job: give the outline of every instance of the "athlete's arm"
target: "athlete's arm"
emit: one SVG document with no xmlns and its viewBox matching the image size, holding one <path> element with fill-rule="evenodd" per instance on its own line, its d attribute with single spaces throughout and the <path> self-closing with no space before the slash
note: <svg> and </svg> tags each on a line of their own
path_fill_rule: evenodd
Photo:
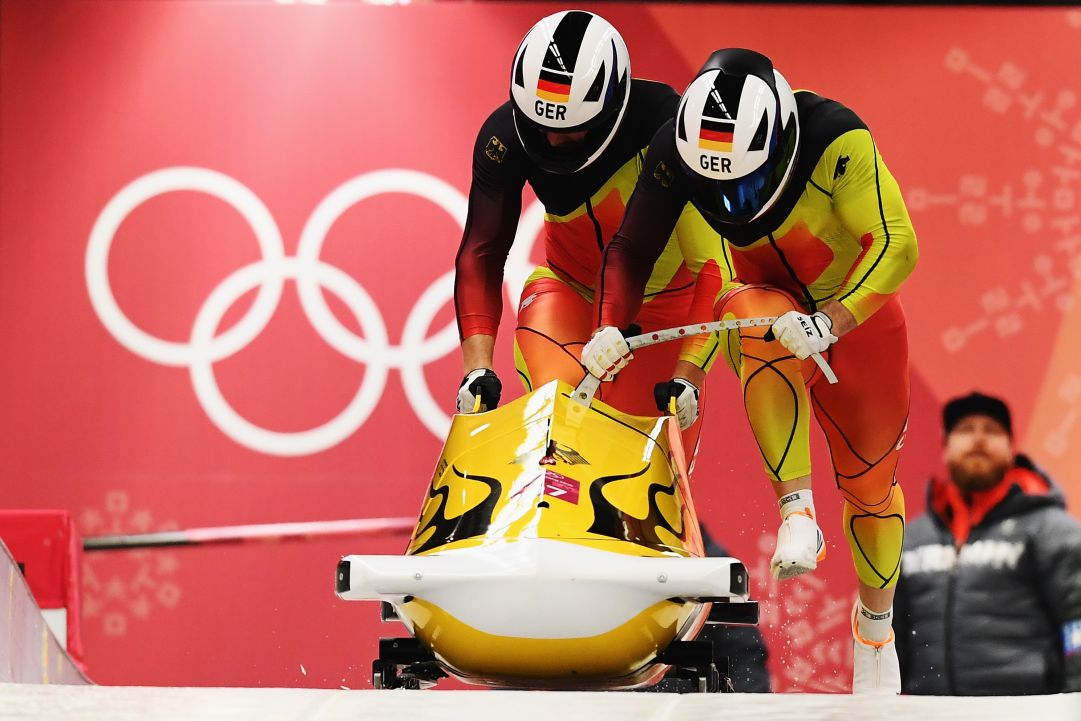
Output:
<svg viewBox="0 0 1081 721">
<path fill-rule="evenodd" d="M 675 153 L 672 126 L 670 121 L 657 131 L 643 162 L 643 168 L 624 214 L 620 228 L 606 248 L 597 283 L 598 327 L 609 326 L 624 328 L 635 320 L 640 309 L 648 280 L 686 204 L 686 199 L 676 185 L 678 168 L 670 160 Z"/>
<path fill-rule="evenodd" d="M 850 234 L 860 242 L 862 250 L 834 298 L 821 308 L 833 322 L 833 334 L 838 337 L 873 314 L 896 292 L 912 271 L 918 259 L 916 236 L 897 182 L 884 164 L 870 133 L 863 128 L 843 134 L 828 147 L 820 166 L 830 169 L 834 176 L 831 188 L 834 210 Z"/>
<path fill-rule="evenodd" d="M 714 305 L 724 286 L 732 280 L 732 272 L 730 264 L 724 256 L 724 242 L 720 235 L 711 227 L 692 204 L 687 202 L 676 225 L 675 233 L 687 268 L 695 275 L 694 293 L 685 324 L 712 322 Z M 717 355 L 720 342 L 717 332 L 707 335 L 695 335 L 684 339 L 674 377 L 685 378 L 700 386 Z"/>
<path fill-rule="evenodd" d="M 686 203 L 680 212 L 674 230 L 684 263 L 695 278 L 694 296 L 685 324 L 713 321 L 713 306 L 724 282 L 730 281 L 732 273 L 730 265 L 722 256 L 722 240 L 691 203 Z M 678 107 L 679 95 L 667 85 L 648 83 L 654 89 L 657 96 L 649 122 L 662 132 L 650 139 L 650 146 L 658 149 L 643 161 L 643 177 L 649 171 L 649 177 L 638 181 L 639 186 L 651 181 L 660 186 L 659 193 L 671 187 L 677 180 L 674 174 L 680 170 L 670 161 L 660 165 L 665 157 L 676 158 L 665 151 L 670 145 L 664 142 L 672 137 L 674 131 L 668 121 L 673 118 Z M 684 378 L 700 388 L 715 356 L 719 343 L 716 334 L 706 336 L 691 336 L 683 342 L 679 359 L 673 371 L 673 378 Z"/>
<path fill-rule="evenodd" d="M 824 313 L 829 317 L 832 324 L 831 329 L 832 334 L 838 338 L 855 328 L 858 324 L 855 317 L 847 307 L 839 301 L 831 299 L 820 306 L 819 310 Z"/>
<path fill-rule="evenodd" d="M 462 340 L 461 344 L 464 372 L 468 373 L 473 370 L 481 368 L 492 368 L 494 356 L 495 334 L 479 331 Z"/>
<path fill-rule="evenodd" d="M 478 368 L 492 368 L 494 344 L 502 312 L 503 269 L 513 241 L 521 211 L 521 196 L 525 178 L 519 167 L 519 159 L 509 114 L 502 108 L 492 115 L 480 130 L 474 147 L 472 177 L 465 228 L 455 263 L 455 308 L 463 354 L 463 366 L 466 373 Z"/>
</svg>

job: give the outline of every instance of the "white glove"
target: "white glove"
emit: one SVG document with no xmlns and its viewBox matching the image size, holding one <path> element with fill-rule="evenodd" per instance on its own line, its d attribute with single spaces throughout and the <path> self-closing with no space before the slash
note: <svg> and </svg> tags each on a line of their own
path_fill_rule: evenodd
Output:
<svg viewBox="0 0 1081 721">
<path fill-rule="evenodd" d="M 584 347 L 582 351 L 581 362 L 588 372 L 603 382 L 613 380 L 615 376 L 633 357 L 626 340 L 618 328 L 611 326 L 607 326 L 598 330 Z"/>
<path fill-rule="evenodd" d="M 669 400 L 674 397 L 676 402 L 676 416 L 679 423 L 680 430 L 686 430 L 696 421 L 699 415 L 699 389 L 689 381 L 683 378 L 674 378 L 669 381 L 656 384 L 654 390 L 654 394 L 658 409 L 665 414 L 669 414 Z"/>
<path fill-rule="evenodd" d="M 491 369 L 481 368 L 470 371 L 463 379 L 458 391 L 456 403 L 456 409 L 459 414 L 469 414 L 474 412 L 474 408 L 478 395 L 481 400 L 480 411 L 492 410 L 497 407 L 501 394 L 501 383 L 496 374 Z"/>
<path fill-rule="evenodd" d="M 798 311 L 789 311 L 783 315 L 772 325 L 771 330 L 775 337 L 798 358 L 802 360 L 814 354 L 826 351 L 838 338 L 831 333 L 832 323 L 828 316 L 821 312 L 817 312 L 812 315 L 807 315 Z"/>
</svg>

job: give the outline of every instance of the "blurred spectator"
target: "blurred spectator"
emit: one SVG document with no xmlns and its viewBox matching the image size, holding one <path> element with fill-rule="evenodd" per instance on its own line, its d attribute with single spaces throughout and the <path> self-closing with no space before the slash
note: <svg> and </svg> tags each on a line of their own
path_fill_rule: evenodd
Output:
<svg viewBox="0 0 1081 721">
<path fill-rule="evenodd" d="M 1066 513 L 1063 496 L 1053 482 L 1025 456 L 1016 453 L 1009 409 L 1001 399 L 975 393 L 947 402 L 943 414 L 948 481 L 931 479 L 926 512 L 907 528 L 894 619 L 904 693 L 963 695 L 1020 695 L 1081 691 L 1081 523 Z"/>
</svg>

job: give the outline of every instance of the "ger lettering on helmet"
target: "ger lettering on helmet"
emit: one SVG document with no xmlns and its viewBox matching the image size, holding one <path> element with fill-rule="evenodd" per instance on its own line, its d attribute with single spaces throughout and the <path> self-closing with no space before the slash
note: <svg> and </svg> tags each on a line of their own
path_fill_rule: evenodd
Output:
<svg viewBox="0 0 1081 721">
<path fill-rule="evenodd" d="M 528 156 L 544 171 L 564 174 L 577 172 L 597 159 L 615 136 L 627 106 L 630 93 L 630 64 L 626 43 L 614 27 L 597 14 L 574 10 L 561 12 L 543 18 L 527 33 L 515 54 L 511 71 L 511 101 L 515 128 Z M 585 133 L 581 139 L 555 145 L 549 142 L 548 133 L 571 134 Z"/>
<path fill-rule="evenodd" d="M 795 165 L 799 139 L 799 128 L 795 97 L 788 83 L 765 56 L 753 51 L 733 48 L 716 51 L 708 60 L 682 96 L 675 122 L 676 145 L 685 174 L 690 181 L 694 205 L 706 216 L 723 223 L 746 224 L 768 212 L 781 195 Z"/>
</svg>

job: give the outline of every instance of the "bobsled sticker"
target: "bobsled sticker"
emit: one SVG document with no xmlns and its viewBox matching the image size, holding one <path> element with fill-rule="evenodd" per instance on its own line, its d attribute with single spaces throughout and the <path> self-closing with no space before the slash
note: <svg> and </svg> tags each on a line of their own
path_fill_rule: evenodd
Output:
<svg viewBox="0 0 1081 721">
<path fill-rule="evenodd" d="M 545 470 L 545 484 L 544 495 L 549 496 L 578 505 L 579 499 L 580 483 L 576 480 L 569 478 L 550 470 Z"/>
</svg>

